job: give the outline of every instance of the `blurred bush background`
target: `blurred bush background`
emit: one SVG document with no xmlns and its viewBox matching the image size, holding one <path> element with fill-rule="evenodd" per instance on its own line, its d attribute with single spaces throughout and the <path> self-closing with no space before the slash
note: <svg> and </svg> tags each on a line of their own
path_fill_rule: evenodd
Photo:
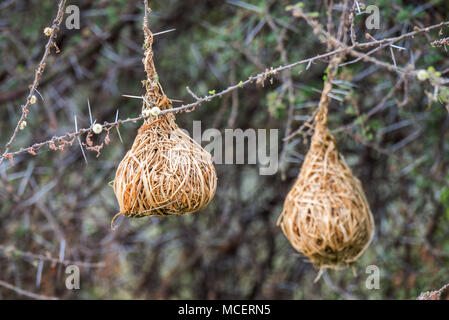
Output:
<svg viewBox="0 0 449 320">
<path fill-rule="evenodd" d="M 261 177 L 257 165 L 216 165 L 219 183 L 215 198 L 205 210 L 184 217 L 125 219 L 116 232 L 110 231 L 110 220 L 119 209 L 112 188 L 107 185 L 113 179 L 116 167 L 132 143 L 139 123 L 120 126 L 122 144 L 115 130 L 98 158 L 95 152 L 87 152 L 87 166 L 77 142 L 63 151 L 44 149 L 35 156 L 24 154 L 14 158 L 14 167 L 6 160 L 0 167 L 0 280 L 29 292 L 66 299 L 161 299 L 165 298 L 238 299 L 388 299 L 416 298 L 422 291 L 438 288 L 448 282 L 449 242 L 449 140 L 448 95 L 443 84 L 434 100 L 434 86 L 428 81 L 421 81 L 361 61 L 342 67 L 340 77 L 348 85 L 331 104 L 329 126 L 335 133 L 340 150 L 363 184 L 376 222 L 376 233 L 373 243 L 352 270 L 326 272 L 318 283 L 312 283 L 318 273 L 308 261 L 296 253 L 276 225 L 286 195 L 299 172 L 302 160 L 308 149 L 308 135 L 304 134 L 284 145 L 281 140 L 286 129 L 289 101 L 286 91 L 288 84 L 281 73 L 263 86 L 253 85 L 202 105 L 195 112 L 177 114 L 177 124 L 191 132 L 193 120 L 201 120 L 203 130 L 210 128 L 258 128 L 279 129 L 279 153 L 285 147 L 286 156 L 278 174 Z M 199 96 L 218 91 L 271 67 L 311 57 L 329 51 L 303 20 L 294 17 L 284 9 L 296 1 L 192 1 L 151 1 L 150 25 L 153 32 L 177 29 L 155 37 L 155 63 L 165 92 L 170 98 L 189 102 L 193 100 L 186 90 L 187 85 Z M 89 127 L 88 98 L 96 122 L 114 121 L 117 109 L 121 119 L 140 115 L 141 102 L 121 95 L 141 95 L 144 75 L 141 59 L 143 4 L 139 1 L 113 0 L 79 0 L 66 3 L 80 6 L 81 30 L 68 30 L 63 23 L 56 42 L 62 53 L 52 52 L 38 90 L 42 96 L 30 108 L 27 127 L 19 134 L 12 151 L 74 130 L 74 115 L 78 120 L 78 127 Z M 0 143 L 2 151 L 18 120 L 47 39 L 42 32 L 56 15 L 57 1 L 1 0 L 0 5 Z M 377 40 L 412 31 L 414 26 L 422 27 L 448 20 L 449 3 L 445 1 L 383 1 L 369 1 L 380 8 L 380 30 L 365 30 L 365 14 L 354 17 L 357 41 L 366 43 L 365 33 L 369 32 Z M 442 79 L 449 73 L 446 47 L 432 47 L 431 42 L 448 36 L 447 27 L 395 43 L 407 50 L 394 50 L 396 64 L 438 72 Z M 322 60 L 313 62 L 307 71 L 304 64 L 291 71 L 294 100 L 293 131 L 301 126 L 317 105 L 327 64 Z M 305 1 L 305 9 L 314 14 L 325 27 L 328 23 L 327 11 L 331 5 L 335 24 L 341 13 L 341 1 Z M 81 269 L 81 290 L 67 290 L 65 284 L 65 264 L 76 262 Z M 381 271 L 380 290 L 370 290 L 365 287 L 367 265 L 377 265 Z M 15 291 L 0 285 L 0 299 L 24 298 Z M 372 54 L 376 59 L 392 63 L 389 47 Z M 377 105 L 380 112 L 366 116 Z"/>
</svg>

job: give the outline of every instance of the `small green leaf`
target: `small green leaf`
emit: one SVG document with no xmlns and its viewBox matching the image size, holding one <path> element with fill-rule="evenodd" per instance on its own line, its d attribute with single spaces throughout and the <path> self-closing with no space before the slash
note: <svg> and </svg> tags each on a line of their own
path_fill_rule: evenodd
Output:
<svg viewBox="0 0 449 320">
<path fill-rule="evenodd" d="M 309 12 L 311 13 L 307 13 L 307 16 L 312 18 L 316 18 L 319 17 L 319 13 L 317 12 Z"/>
</svg>

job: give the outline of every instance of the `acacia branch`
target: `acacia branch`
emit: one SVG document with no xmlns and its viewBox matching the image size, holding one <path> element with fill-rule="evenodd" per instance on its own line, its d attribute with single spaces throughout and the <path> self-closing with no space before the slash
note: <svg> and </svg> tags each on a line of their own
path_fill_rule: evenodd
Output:
<svg viewBox="0 0 449 320">
<path fill-rule="evenodd" d="M 56 46 L 55 41 L 57 32 L 62 21 L 64 13 L 64 8 L 66 0 L 60 0 L 58 7 L 57 15 L 53 21 L 51 28 L 52 30 L 45 48 L 43 55 L 37 68 L 35 72 L 35 76 L 25 103 L 21 108 L 22 112 L 21 116 L 10 138 L 6 144 L 5 149 L 0 159 L 0 165 L 8 155 L 9 150 L 16 137 L 20 127 L 23 122 L 27 118 L 29 110 L 28 109 L 31 104 L 31 100 L 39 84 L 41 78 L 46 66 L 46 60 L 50 53 L 51 47 Z"/>
<path fill-rule="evenodd" d="M 409 74 L 416 71 L 395 67 L 394 65 L 378 60 L 356 50 L 369 47 L 395 43 L 406 38 L 413 37 L 418 34 L 449 25 L 449 21 L 445 21 L 440 23 L 413 31 L 400 36 L 377 40 L 365 43 L 356 43 L 350 46 L 345 45 L 322 29 L 318 29 L 318 32 L 328 36 L 337 48 L 337 49 L 305 59 L 288 64 L 279 66 L 275 68 L 271 67 L 265 71 L 249 77 L 248 79 L 232 85 L 218 92 L 203 97 L 193 96 L 196 101 L 169 109 L 162 110 L 161 114 L 171 113 L 188 112 L 192 111 L 203 103 L 208 102 L 214 99 L 225 95 L 237 89 L 247 87 L 254 82 L 263 86 L 266 80 L 271 77 L 276 75 L 285 70 L 289 70 L 303 64 L 310 64 L 315 61 L 330 57 L 347 52 L 354 56 L 359 57 L 365 61 L 371 62 L 387 69 L 398 72 L 403 72 Z M 88 133 L 92 133 L 94 127 L 90 126 L 59 136 L 55 136 L 48 140 L 34 144 L 30 146 L 10 153 L 6 152 L 0 156 L 0 164 L 7 157 L 13 164 L 13 157 L 25 153 L 29 153 L 35 155 L 38 150 L 45 146 L 49 146 L 53 149 L 62 150 L 66 144 L 71 145 L 76 137 Z M 103 129 L 109 132 L 110 129 L 127 123 L 140 121 L 146 118 L 142 114 L 138 116 L 112 122 L 103 122 Z M 309 25 L 320 28 L 316 22 L 306 15 Z M 302 16 L 303 12 L 295 14 Z M 55 145 L 59 142 L 59 147 Z M 292 138 L 288 136 L 286 139 Z"/>
</svg>

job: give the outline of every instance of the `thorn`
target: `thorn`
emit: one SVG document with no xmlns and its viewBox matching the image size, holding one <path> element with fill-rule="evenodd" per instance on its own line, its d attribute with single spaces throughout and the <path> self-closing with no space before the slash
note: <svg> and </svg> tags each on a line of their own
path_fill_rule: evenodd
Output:
<svg viewBox="0 0 449 320">
<path fill-rule="evenodd" d="M 120 133 L 118 125 L 117 124 L 116 128 L 119 138 L 120 142 L 123 144 L 122 138 Z M 118 121 L 119 109 L 117 109 L 116 113 L 115 122 L 117 122 Z"/>
<path fill-rule="evenodd" d="M 40 92 L 36 89 L 34 90 L 36 91 L 43 101 L 44 101 L 44 99 Z"/>
<path fill-rule="evenodd" d="M 303 161 L 299 159 L 297 159 L 294 157 L 286 157 L 285 161 L 289 163 L 294 163 L 301 164 Z"/>
<path fill-rule="evenodd" d="M 294 117 L 294 120 L 299 121 L 308 121 L 310 120 L 310 116 L 304 115 L 298 115 Z"/>
<path fill-rule="evenodd" d="M 306 68 L 307 71 L 310 67 L 312 62 L 312 60 L 310 60 L 307 65 Z"/>
<path fill-rule="evenodd" d="M 187 85 L 186 89 L 190 95 L 196 99 L 197 100 L 201 100 Z"/>
<path fill-rule="evenodd" d="M 344 96 L 346 96 L 350 94 L 350 91 L 346 90 L 339 89 L 335 88 L 331 89 L 331 92 L 336 94 L 340 94 Z"/>
<path fill-rule="evenodd" d="M 171 32 L 176 30 L 176 28 L 172 28 L 174 29 L 171 29 L 163 31 L 156 33 L 153 34 L 153 36 L 155 36 Z"/>
<path fill-rule="evenodd" d="M 254 5 L 247 3 L 243 1 L 237 0 L 228 0 L 227 3 L 233 5 L 249 10 L 257 13 L 261 14 L 264 12 L 260 8 Z"/>
<path fill-rule="evenodd" d="M 365 37 L 366 39 L 370 39 L 374 41 L 377 41 L 375 38 L 368 33 L 365 33 Z"/>
<path fill-rule="evenodd" d="M 77 139 L 79 143 L 82 153 L 84 159 L 87 166 L 88 163 L 86 155 L 82 146 L 81 140 L 79 136 L 77 136 Z M 78 132 L 77 123 L 77 118 L 75 114 L 74 118 L 75 126 L 75 132 Z"/>
<path fill-rule="evenodd" d="M 389 48 L 393 47 L 400 50 L 407 50 L 405 49 L 407 48 L 403 47 L 389 43 L 391 44 L 387 44 L 391 47 Z M 378 41 L 378 40 L 368 33 L 365 34 L 367 35 L 365 35 L 367 39 L 370 39 L 374 41 Z"/>
<path fill-rule="evenodd" d="M 391 46 L 390 45 L 390 50 L 393 62 L 395 68 L 397 67 L 395 58 L 393 50 Z"/>
<path fill-rule="evenodd" d="M 361 12 L 360 6 L 357 0 L 355 1 L 357 8 L 358 14 L 362 13 Z"/>
<path fill-rule="evenodd" d="M 139 96 L 129 95 L 122 95 L 123 97 L 134 98 L 139 99 L 143 99 L 143 96 Z"/>
<path fill-rule="evenodd" d="M 62 239 L 60 243 L 59 257 L 59 261 L 62 262 L 64 259 L 65 253 L 66 243 L 65 239 Z"/>
<path fill-rule="evenodd" d="M 147 106 L 150 107 L 151 107 L 150 103 L 148 101 L 145 97 L 142 97 L 142 98 Z"/>
<path fill-rule="evenodd" d="M 406 50 L 406 48 L 405 47 L 397 46 L 399 45 L 390 44 L 390 47 L 392 47 L 396 48 L 400 50 Z"/>
<path fill-rule="evenodd" d="M 87 99 L 88 107 L 89 114 L 91 126 L 93 125 L 92 116 L 90 103 L 89 99 Z"/>
<path fill-rule="evenodd" d="M 344 99 L 336 95 L 329 93 L 328 92 L 327 96 L 338 101 L 343 102 L 344 100 Z"/>
<path fill-rule="evenodd" d="M 35 281 L 36 287 L 40 287 L 41 283 L 42 276 L 42 272 L 44 264 L 44 261 L 41 259 L 39 262 L 36 277 L 36 283 Z"/>
</svg>

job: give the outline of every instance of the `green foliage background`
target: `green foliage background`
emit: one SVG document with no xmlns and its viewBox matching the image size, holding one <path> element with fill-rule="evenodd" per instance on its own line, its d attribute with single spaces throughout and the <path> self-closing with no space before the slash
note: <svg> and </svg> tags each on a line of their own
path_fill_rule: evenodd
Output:
<svg viewBox="0 0 449 320">
<path fill-rule="evenodd" d="M 341 68 L 340 78 L 352 83 L 343 102 L 333 101 L 330 107 L 329 127 L 335 131 L 341 151 L 363 184 L 375 218 L 376 234 L 373 243 L 355 267 L 356 275 L 351 270 L 329 271 L 317 284 L 312 283 L 318 271 L 294 251 L 276 224 L 284 199 L 300 169 L 300 161 L 283 163 L 284 181 L 281 173 L 271 176 L 259 176 L 257 165 L 216 165 L 220 183 L 214 199 L 205 210 L 182 217 L 125 220 L 117 231 L 112 232 L 108 226 L 118 208 L 112 189 L 107 185 L 113 178 L 117 165 L 132 143 L 139 123 L 120 126 L 123 145 L 111 130 L 111 143 L 104 147 L 99 158 L 89 152 L 87 167 L 77 144 L 61 152 L 43 151 L 36 156 L 26 155 L 15 158 L 15 167 L 0 165 L 0 279 L 33 292 L 70 299 L 139 298 L 274 299 L 415 299 L 422 291 L 439 288 L 448 281 L 449 242 L 448 105 L 443 84 L 439 99 L 431 100 L 434 86 L 431 82 L 409 77 L 397 88 L 379 113 L 365 117 L 399 81 L 400 75 L 363 62 L 358 62 Z M 249 1 L 249 9 L 234 1 L 151 1 L 150 25 L 154 33 L 176 27 L 176 31 L 155 37 L 155 62 L 165 92 L 172 99 L 192 101 L 184 87 L 188 86 L 199 96 L 223 89 L 267 68 L 282 64 L 277 44 L 277 35 L 266 22 L 267 11 L 279 29 L 287 28 L 284 44 L 289 63 L 328 51 L 304 21 L 293 18 L 285 9 L 292 1 Z M 87 103 L 89 98 L 96 122 L 113 121 L 118 107 L 121 119 L 138 115 L 141 107 L 138 100 L 126 98 L 121 94 L 141 95 L 142 91 L 142 2 L 120 0 L 102 1 L 80 0 L 67 3 L 79 5 L 81 12 L 81 30 L 61 28 L 57 43 L 62 53 L 50 55 L 39 92 L 43 95 L 31 109 L 27 128 L 19 133 L 14 149 L 74 130 L 73 116 L 77 114 L 79 126 L 89 127 Z M 0 142 L 3 147 L 17 121 L 46 39 L 42 32 L 55 15 L 56 1 L 18 0 L 0 11 Z M 229 129 L 233 102 L 239 106 L 234 128 L 279 128 L 282 137 L 286 125 L 288 100 L 282 93 L 282 77 L 278 76 L 263 87 L 254 85 L 222 98 L 203 104 L 195 112 L 179 114 L 176 122 L 190 132 L 193 120 L 201 120 L 203 128 Z M 377 39 L 411 31 L 414 26 L 428 26 L 448 19 L 449 3 L 442 1 L 390 1 L 375 1 L 381 12 L 381 29 L 375 32 L 365 29 L 363 14 L 355 17 L 357 41 L 364 42 L 367 31 Z M 445 48 L 431 47 L 430 42 L 448 36 L 448 27 L 398 42 L 408 50 L 395 50 L 396 62 L 402 67 L 414 62 L 416 69 L 437 70 L 443 79 L 449 65 Z M 319 99 L 327 61 L 315 61 L 307 71 L 303 65 L 292 70 L 297 116 L 311 116 L 314 107 L 300 107 Z M 39 259 L 24 258 L 19 251 L 58 257 L 62 239 L 65 243 L 65 259 L 106 263 L 105 268 L 81 268 L 81 291 L 66 290 L 64 265 L 44 262 L 40 284 L 36 285 Z M 381 270 L 380 290 L 366 289 L 366 267 L 373 264 Z M 326 1 L 305 1 L 305 10 L 318 13 L 317 18 L 326 27 Z M 306 134 L 297 145 L 288 145 L 289 155 L 306 154 L 309 140 Z M 383 49 L 372 56 L 391 63 L 390 50 Z M 0 287 L 0 298 L 19 298 L 13 291 Z M 337 23 L 341 12 L 335 9 L 333 19 Z M 293 129 L 301 127 L 301 120 L 293 122 Z M 33 172 L 26 183 L 27 169 Z M 411 135 L 416 137 L 404 144 Z"/>
</svg>

